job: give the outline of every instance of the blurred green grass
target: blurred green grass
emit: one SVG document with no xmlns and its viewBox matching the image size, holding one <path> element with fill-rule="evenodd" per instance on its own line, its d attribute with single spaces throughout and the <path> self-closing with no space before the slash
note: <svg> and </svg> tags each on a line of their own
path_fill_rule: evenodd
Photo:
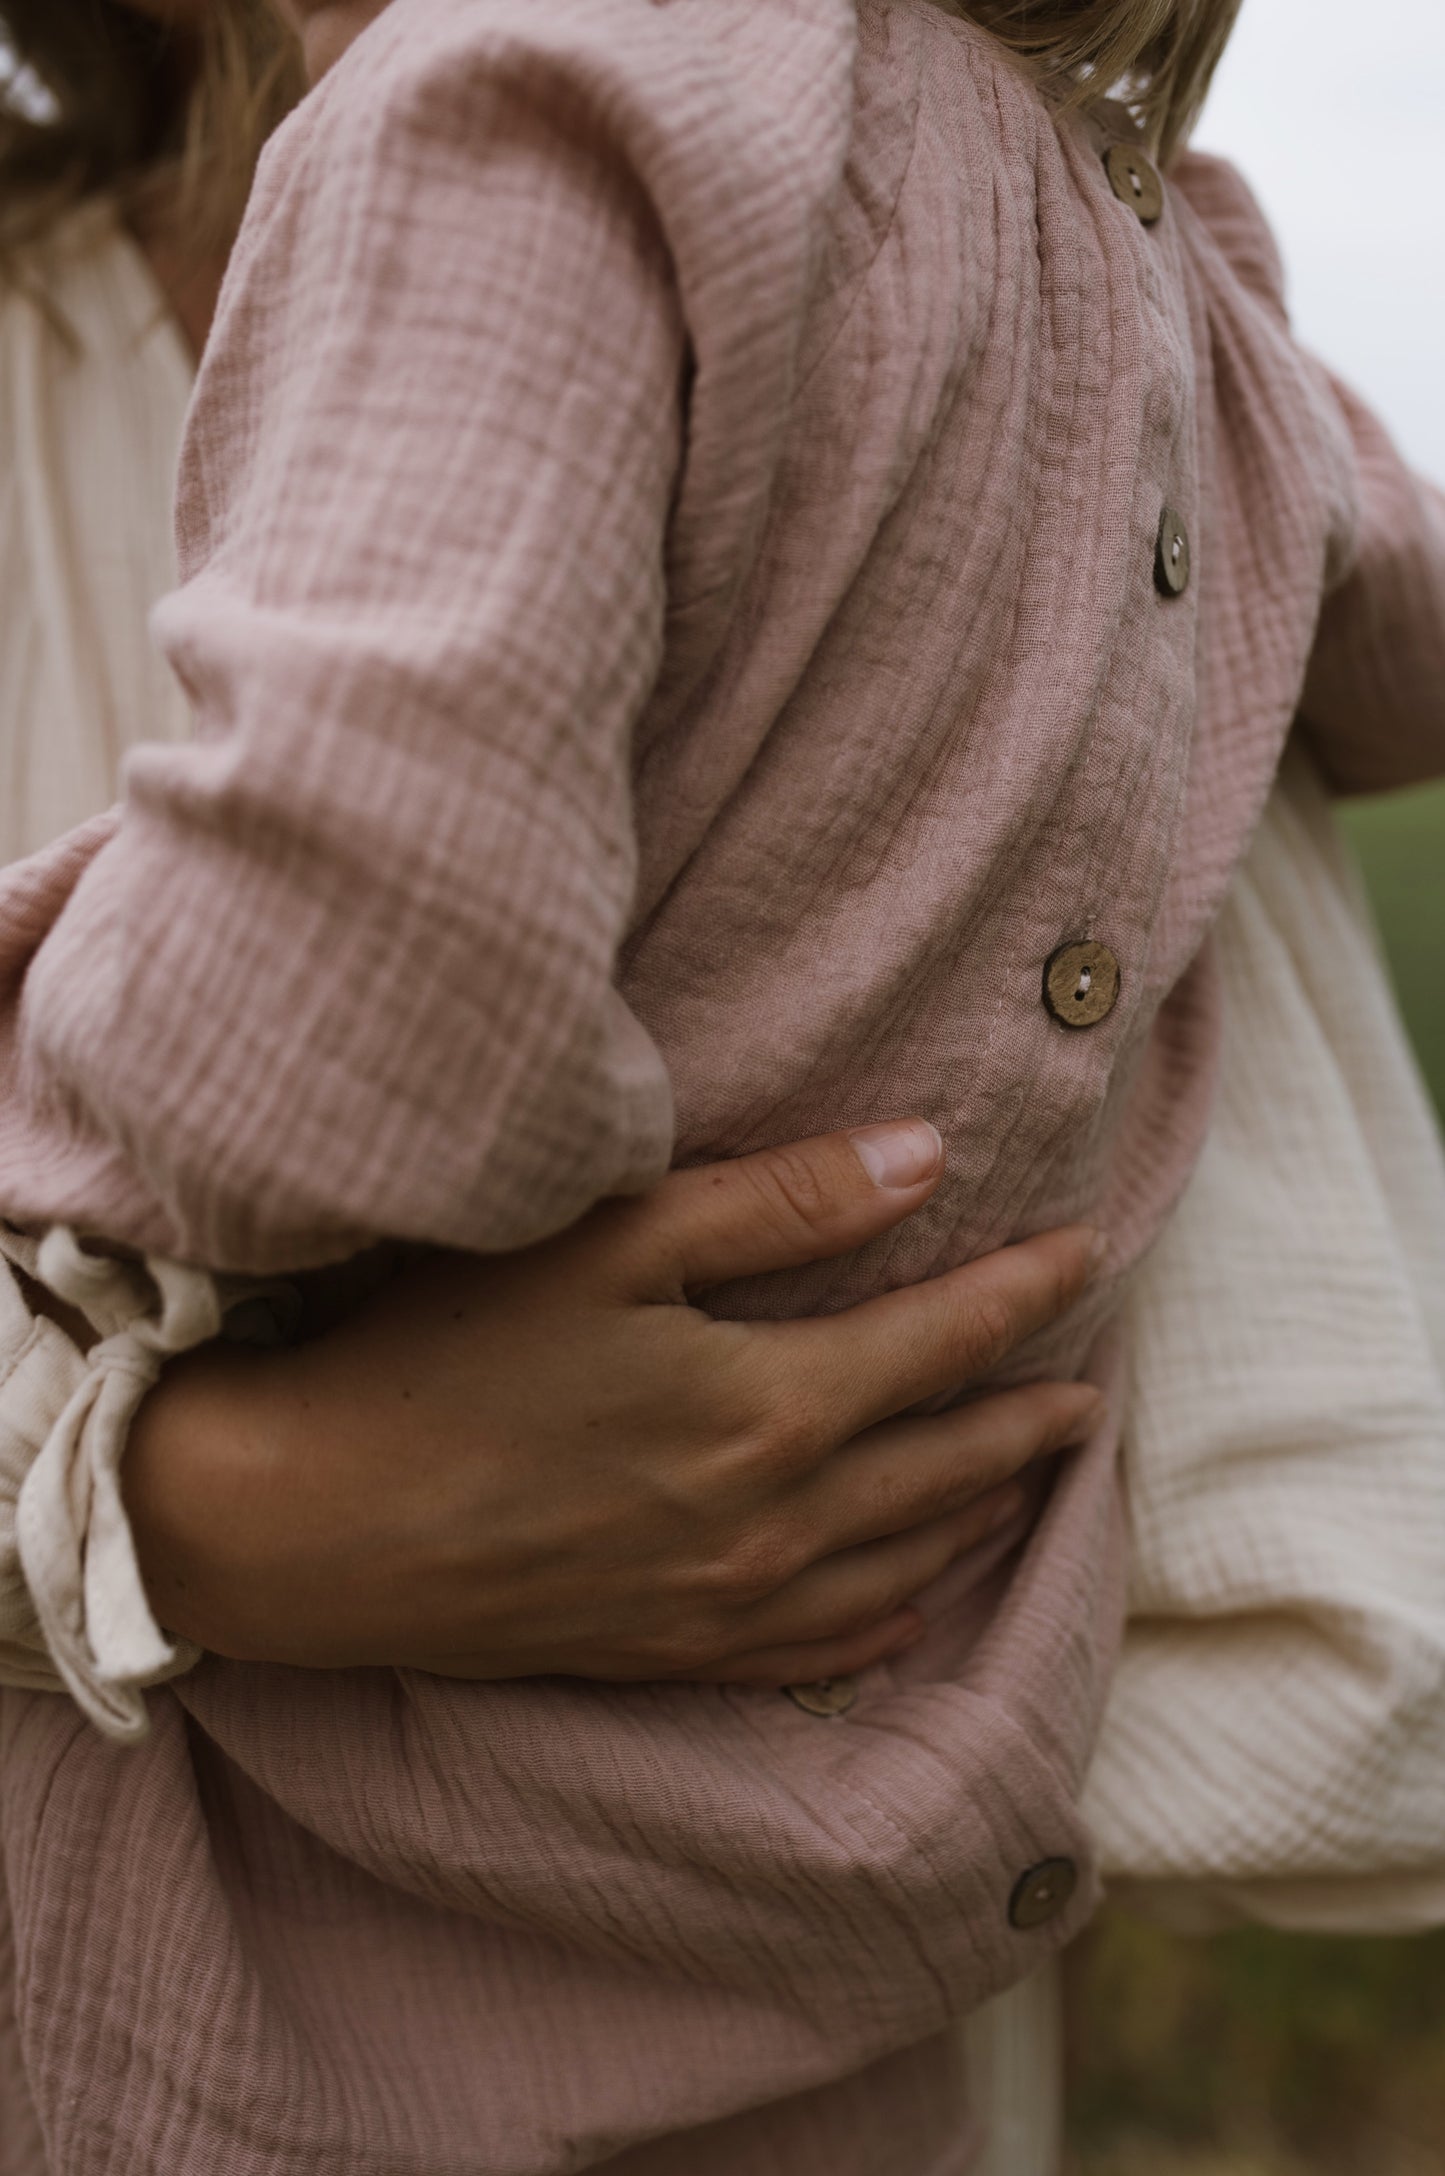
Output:
<svg viewBox="0 0 1445 2176">
<path fill-rule="evenodd" d="M 1350 805 L 1343 811 L 1345 827 L 1359 858 L 1372 899 L 1400 1003 L 1438 1109 L 1445 1113 L 1445 784 Z"/>
<path fill-rule="evenodd" d="M 1445 1933 L 1405 1939 L 1349 1939 L 1289 1936 L 1251 1928 L 1205 1939 L 1180 1937 L 1117 1913 L 1102 1919 L 1068 1959 L 1071 2068 L 1068 2176 L 1441 2176 L 1445 2169 Z"/>
<path fill-rule="evenodd" d="M 1277 1935 L 1253 1928 L 1203 1940 L 1177 1938 L 1139 1921 L 1106 1914 L 1067 1959 L 1071 2067 L 1068 2176 L 1445 2176 L 1445 1933 L 1400 1940 L 1349 1940 Z M 1349 806 L 1342 814 L 1370 890 L 1400 1004 L 1438 1110 L 1445 1115 L 1445 785 Z"/>
</svg>

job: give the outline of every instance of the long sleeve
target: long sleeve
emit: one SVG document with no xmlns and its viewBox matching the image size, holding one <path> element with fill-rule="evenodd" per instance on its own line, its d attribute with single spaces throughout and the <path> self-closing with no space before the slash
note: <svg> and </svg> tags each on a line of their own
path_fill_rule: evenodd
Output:
<svg viewBox="0 0 1445 2176">
<path fill-rule="evenodd" d="M 380 24 L 346 56 L 268 153 L 201 383 L 182 471 L 179 519 L 185 584 L 157 615 L 160 638 L 194 703 L 197 742 L 137 754 L 114 830 L 6 880 L 0 907 L 0 1201 L 11 1216 L 69 1222 L 212 1268 L 275 1269 L 343 1254 L 373 1233 L 506 1249 L 566 1224 L 597 1198 L 660 1176 L 670 1149 L 670 1095 L 661 1059 L 611 986 L 634 878 L 629 739 L 661 657 L 665 534 L 680 456 L 684 333 L 671 263 L 606 73 L 504 27 L 483 36 L 460 10 L 435 10 L 429 37 L 409 42 Z"/>
<path fill-rule="evenodd" d="M 1325 594 L 1300 702 L 1300 726 L 1315 759 L 1337 792 L 1371 791 L 1404 786 L 1445 773 L 1445 494 L 1410 469 L 1382 425 L 1354 393 L 1316 360 L 1299 354 L 1340 498 L 1334 543 L 1325 566 Z M 1191 151 L 1183 157 L 1174 176 L 1243 287 L 1280 326 L 1288 326 L 1284 267 L 1267 223 L 1246 181 L 1227 162 Z"/>
<path fill-rule="evenodd" d="M 0 878 L 0 1255 L 23 1229 L 50 1234 L 27 1270 L 98 1275 L 76 1232 L 125 1243 L 146 1266 L 117 1276 L 84 1354 L 9 1281 L 0 1294 L 0 1683 L 63 1686 L 110 1736 L 145 1731 L 144 1686 L 189 1664 L 150 1617 L 117 1484 L 132 1413 L 167 1356 L 216 1333 L 245 1278 L 340 1258 L 379 1235 L 493 1250 L 519 1246 L 662 1174 L 673 1138 L 670 1084 L 660 1055 L 613 986 L 617 949 L 634 893 L 633 748 L 670 629 L 670 668 L 700 670 L 765 510 L 829 160 L 800 188 L 799 95 L 815 98 L 814 133 L 840 157 L 851 51 L 832 15 L 791 40 L 786 68 L 756 53 L 742 69 L 726 35 L 609 0 L 562 0 L 544 15 L 517 0 L 438 0 L 372 26 L 269 148 L 237 248 L 183 451 L 178 513 L 183 586 L 156 617 L 161 642 L 193 704 L 196 742 L 138 754 L 120 807 Z"/>
<path fill-rule="evenodd" d="M 1347 575 L 1325 601 L 1303 697 L 1301 723 L 1333 786 L 1344 792 L 1367 791 L 1410 785 L 1445 773 L 1445 494 L 1411 472 L 1376 419 L 1349 390 L 1331 380 L 1354 447 L 1360 506 L 1357 546 Z"/>
</svg>

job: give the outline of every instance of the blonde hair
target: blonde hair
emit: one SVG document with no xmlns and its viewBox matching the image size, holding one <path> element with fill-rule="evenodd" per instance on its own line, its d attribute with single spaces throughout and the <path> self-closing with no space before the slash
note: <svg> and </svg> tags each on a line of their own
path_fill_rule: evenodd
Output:
<svg viewBox="0 0 1445 2176">
<path fill-rule="evenodd" d="M 116 0 L 89 0 L 86 6 L 57 6 L 56 0 L 0 0 L 0 37 L 16 65 L 0 89 L 0 259 L 42 235 L 63 213 L 93 197 L 111 196 L 130 218 L 161 222 L 184 250 L 200 257 L 228 246 L 241 215 L 261 145 L 304 88 L 299 48 L 269 0 L 214 0 L 201 13 L 194 41 Z"/>
<path fill-rule="evenodd" d="M 1106 97 L 1120 98 L 1135 115 L 1146 143 L 1165 164 L 1185 141 L 1199 111 L 1238 14 L 1241 0 L 951 0 L 953 10 L 977 22 L 1056 90 L 1066 104 L 1085 105 Z"/>
</svg>

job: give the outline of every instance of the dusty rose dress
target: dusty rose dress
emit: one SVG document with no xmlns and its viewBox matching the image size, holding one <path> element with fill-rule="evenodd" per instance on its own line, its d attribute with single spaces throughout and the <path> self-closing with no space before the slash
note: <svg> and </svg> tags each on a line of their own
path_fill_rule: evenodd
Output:
<svg viewBox="0 0 1445 2176">
<path fill-rule="evenodd" d="M 1445 525 L 1366 418 L 1291 346 L 1268 237 L 1228 171 L 1185 161 L 1149 225 L 1105 165 L 1105 126 L 1055 117 L 978 32 L 912 0 L 406 1 L 364 35 L 270 150 L 197 398 L 179 502 L 186 585 L 161 616 L 163 639 L 197 706 L 201 744 L 138 759 L 123 815 L 10 880 L 0 896 L 0 1187 L 11 1215 L 64 1219 L 218 1267 L 273 1269 L 326 1258 L 377 1232 L 512 1247 L 665 1166 L 892 1110 L 925 1110 L 949 1137 L 950 1179 L 923 1217 L 851 1260 L 724 1296 L 734 1311 L 834 1306 L 1075 1214 L 1107 1224 L 1122 1271 L 1158 1231 L 1203 1136 L 1218 1026 L 1208 932 L 1298 709 L 1336 782 L 1400 780 L 1438 764 L 1445 735 Z M 1038 1521 L 970 1595 L 938 1594 L 933 1637 L 830 1721 L 767 1694 L 540 1684 L 466 1688 L 380 1671 L 329 1677 L 210 1664 L 151 1698 L 152 1734 L 137 1752 L 108 1748 L 58 1699 L 5 1695 L 0 1820 L 16 1955 L 17 2061 L 57 2172 L 532 2176 L 580 2168 L 946 2176 L 971 2154 L 954 2018 L 1066 1940 L 1094 1895 L 1078 1795 L 1119 1629 L 1120 1579 L 1110 1433 L 1060 1471 Z M 1107 1285 L 1019 1364 L 1114 1376 Z M 1085 944 L 1110 1002 L 1046 965 Z"/>
</svg>

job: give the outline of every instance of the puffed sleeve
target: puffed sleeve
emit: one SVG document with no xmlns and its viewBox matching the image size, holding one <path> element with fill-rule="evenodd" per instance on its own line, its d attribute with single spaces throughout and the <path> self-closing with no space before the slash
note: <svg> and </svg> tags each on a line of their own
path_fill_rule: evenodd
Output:
<svg viewBox="0 0 1445 2176">
<path fill-rule="evenodd" d="M 847 141 L 853 52 L 842 10 L 799 24 L 784 54 L 730 36 L 728 23 L 614 0 L 412 0 L 366 28 L 268 148 L 223 295 L 183 449 L 178 511 L 183 582 L 156 627 L 195 711 L 195 742 L 137 753 L 118 809 L 0 877 L 0 1246 L 19 1265 L 0 1302 L 0 1683 L 64 1685 L 103 1731 L 122 1740 L 145 1730 L 144 1687 L 190 1661 L 150 1616 L 117 1484 L 129 1420 L 167 1357 L 279 1302 L 241 1280 L 350 1258 L 378 1238 L 505 1251 L 565 1226 L 599 1198 L 650 1184 L 669 1162 L 672 1100 L 662 1058 L 613 985 L 636 876 L 631 774 L 666 647 L 668 702 L 702 676 L 765 517 L 821 216 Z M 35 1282 L 91 1325 L 78 1344 L 36 1303 Z"/>
<path fill-rule="evenodd" d="M 1339 471 L 1340 517 L 1326 576 L 1326 593 L 1301 700 L 1299 724 L 1314 757 L 1337 792 L 1369 791 L 1410 785 L 1445 773 L 1445 495 L 1406 464 L 1380 422 L 1351 390 L 1312 357 L 1299 355 L 1316 397 L 1327 462 Z M 1270 228 L 1246 181 L 1226 160 L 1190 151 L 1179 160 L 1174 178 L 1244 288 L 1288 331 L 1284 268 Z"/>
<path fill-rule="evenodd" d="M 1343 792 L 1373 791 L 1417 783 L 1445 773 L 1445 494 L 1411 471 L 1376 418 L 1345 386 L 1329 380 L 1354 447 L 1360 511 L 1355 550 L 1346 574 L 1325 600 L 1303 694 L 1301 725 L 1332 786 Z"/>
<path fill-rule="evenodd" d="M 325 79 L 268 152 L 198 389 L 178 500 L 184 583 L 157 615 L 158 633 L 196 711 L 194 745 L 143 748 L 130 763 L 122 809 L 65 867 L 0 885 L 0 1210 L 25 1221 L 74 1223 L 154 1254 L 264 1272 L 342 1256 L 375 1234 L 505 1250 L 566 1225 L 601 1196 L 641 1188 L 665 1171 L 671 1143 L 670 1091 L 660 1055 L 612 986 L 634 875 L 630 763 L 632 732 L 659 668 L 664 616 L 664 542 L 679 469 L 686 342 L 673 260 L 643 174 L 654 122 L 627 93 L 627 70 L 516 31 L 518 15 L 439 4 L 378 21 Z"/>
</svg>

